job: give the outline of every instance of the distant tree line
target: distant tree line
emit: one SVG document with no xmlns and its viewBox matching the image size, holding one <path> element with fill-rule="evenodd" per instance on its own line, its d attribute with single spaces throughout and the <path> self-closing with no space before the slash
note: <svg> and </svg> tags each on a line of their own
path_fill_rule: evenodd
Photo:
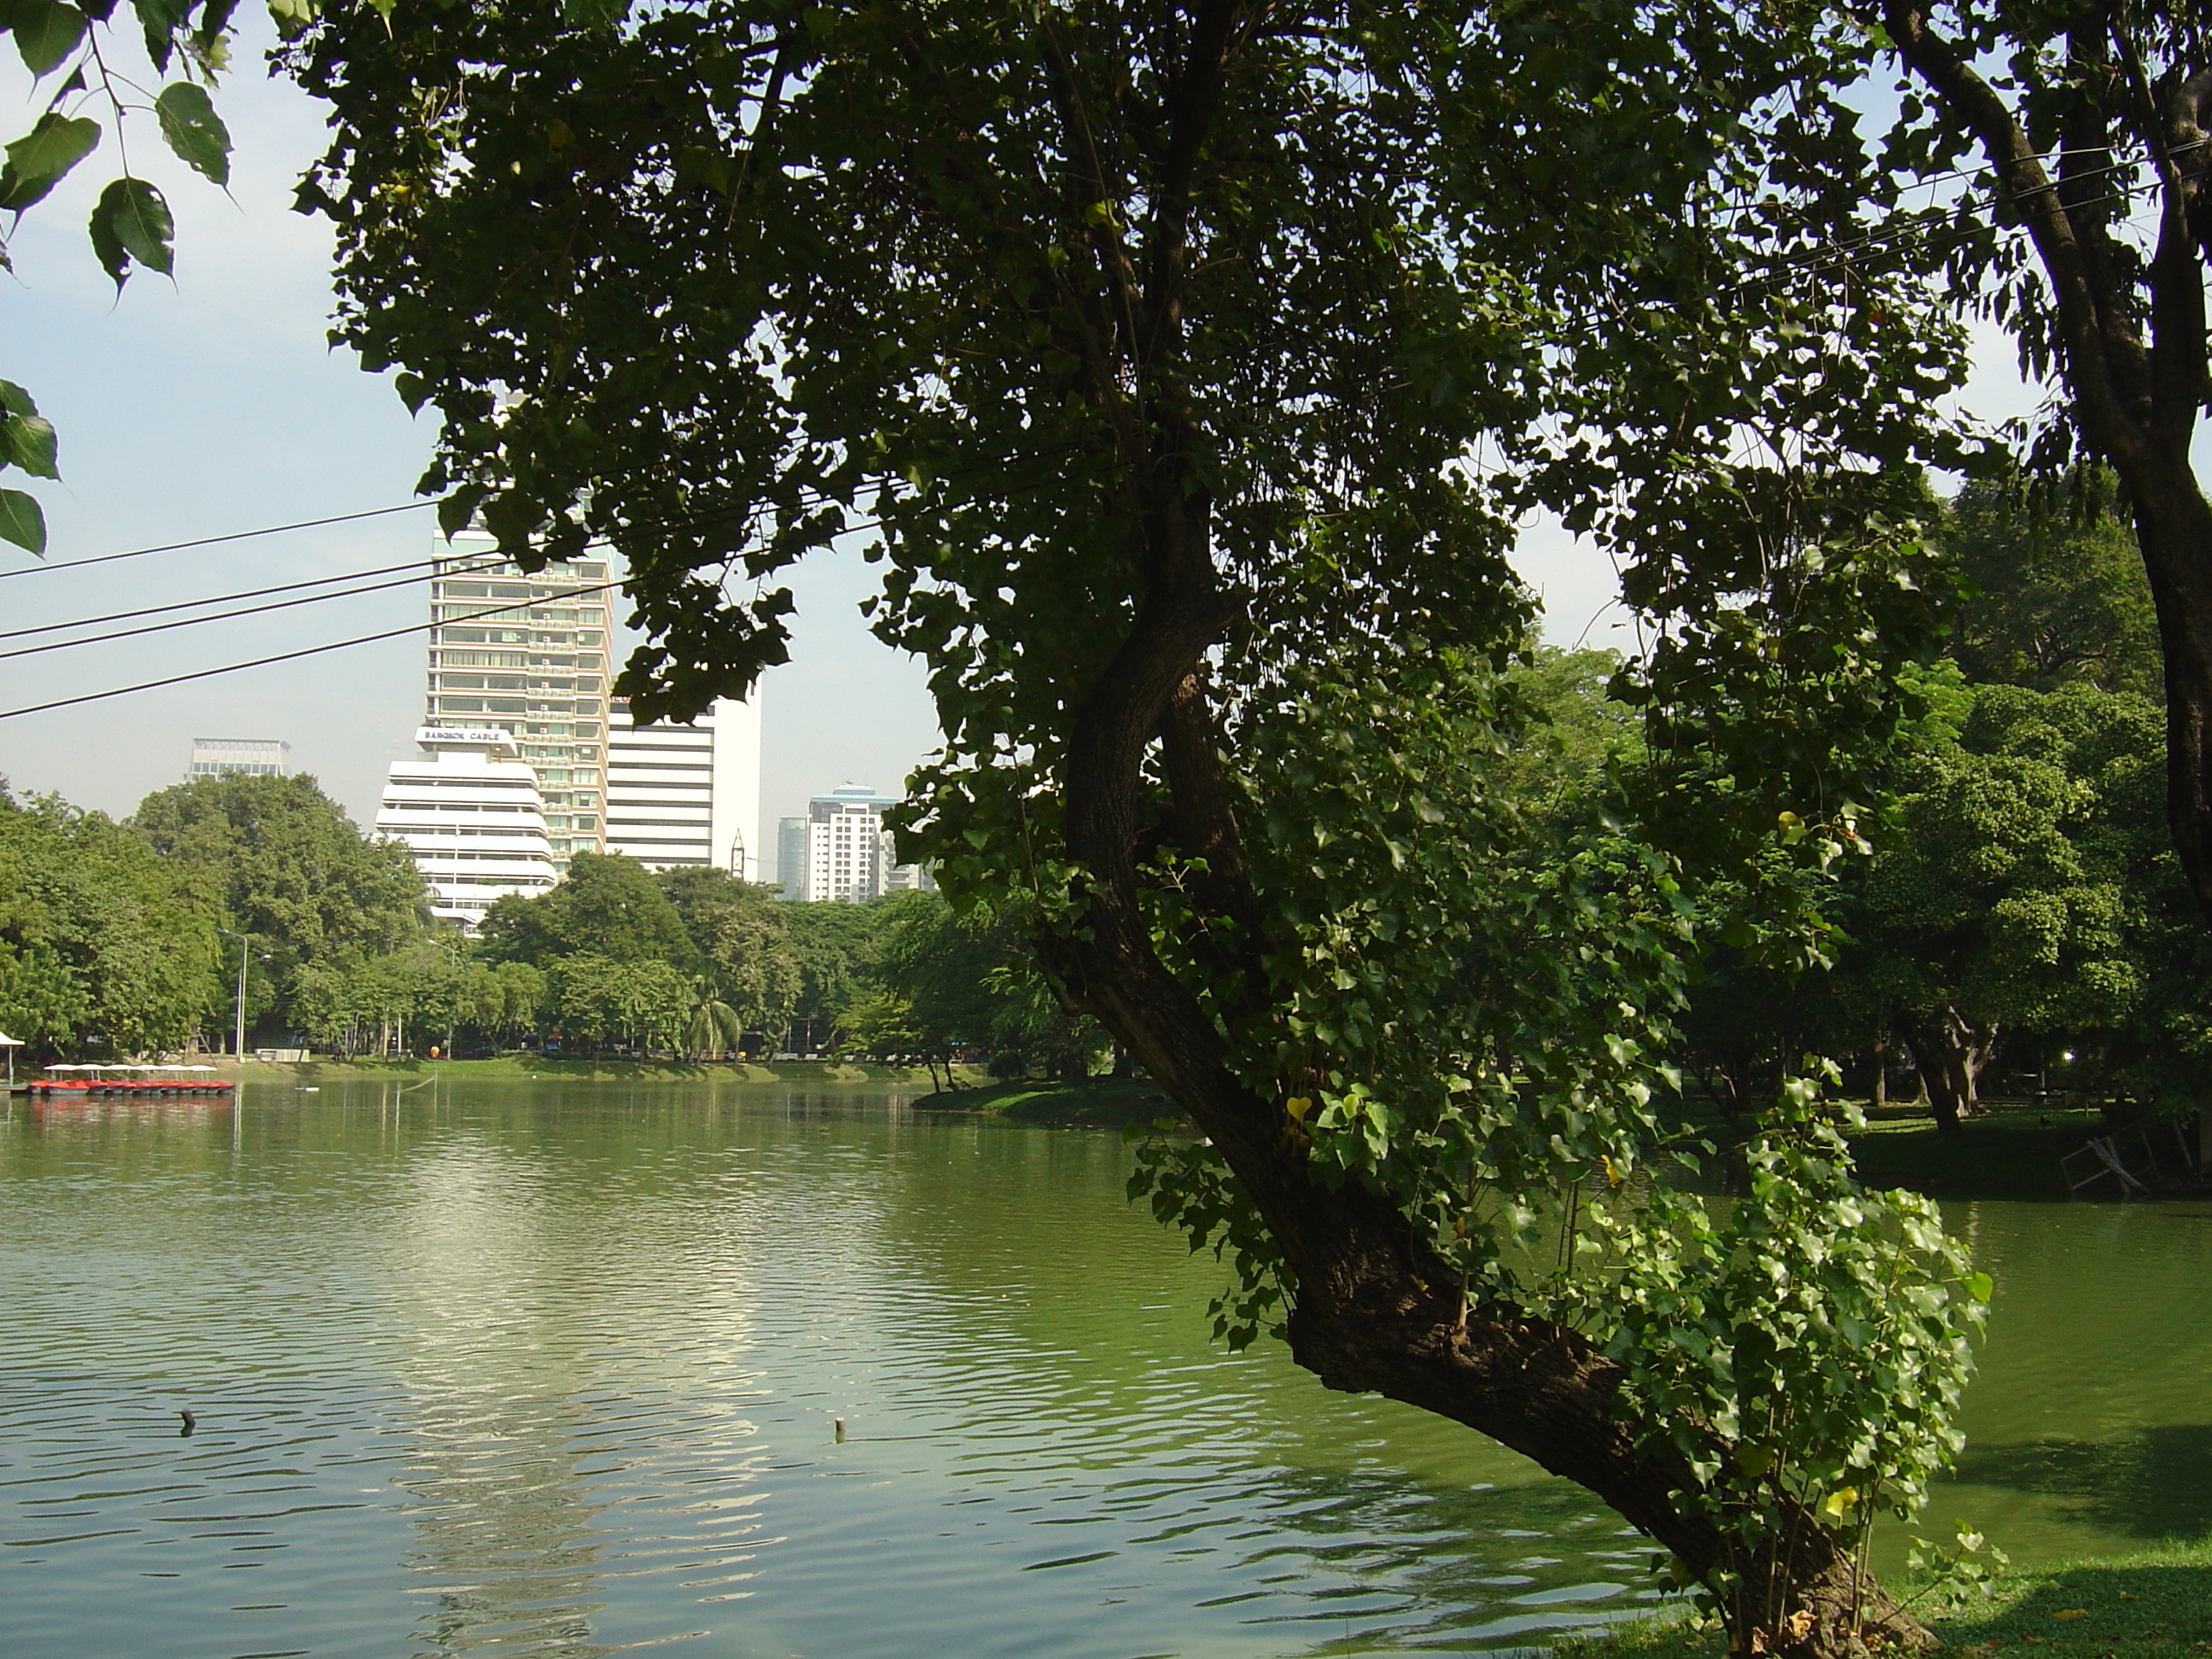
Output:
<svg viewBox="0 0 2212 1659">
<path fill-rule="evenodd" d="M 826 1052 L 912 1061 L 947 1075 L 957 1058 L 985 1056 L 1007 1073 L 1084 1074 L 1098 1064 L 1107 1046 L 1097 1025 L 1059 1012 L 1006 922 L 960 917 L 935 893 L 907 893 L 864 905 L 787 903 L 718 869 L 651 871 L 628 857 L 582 854 L 555 890 L 498 901 L 475 939 L 431 919 L 424 883 L 403 846 L 366 837 L 311 777 L 207 776 L 150 794 L 121 823 L 46 796 L 19 800 L 0 783 L 0 1031 L 22 1040 L 32 1061 L 112 1058 L 228 1045 L 242 956 L 248 1044 L 313 1047 L 343 1054 L 478 1052 L 527 1046 L 714 1056 Z"/>
<path fill-rule="evenodd" d="M 1007 1074 L 1085 1075 L 1109 1051 L 1101 1029 L 1061 1012 L 1018 943 L 1019 917 L 958 914 L 934 893 L 904 893 L 866 904 L 793 904 L 713 868 L 652 872 L 626 857 L 580 854 L 557 888 L 496 902 L 475 940 L 431 922 L 422 882 L 404 848 L 367 838 L 309 778 L 219 776 L 155 792 L 124 822 L 0 788 L 0 1027 L 45 1060 L 222 1045 L 243 950 L 250 1038 L 357 1054 L 533 1047 L 692 1054 L 851 1054 L 948 1068 L 958 1056 L 985 1057 Z M 1800 895 L 1821 916 L 1822 948 L 1781 953 L 1756 915 L 1733 916 L 1675 1021 L 1685 1088 L 1743 1123 L 1808 1052 L 1856 1054 L 1853 1088 L 1874 1097 L 1907 1088 L 1948 1128 L 1974 1111 L 1991 1082 L 2184 1115 L 2201 1110 L 2212 1044 L 2212 968 L 2163 820 L 2163 715 L 2154 622 L 2139 557 L 2093 483 L 2071 504 L 2037 507 L 1999 482 L 1970 484 L 1948 508 L 1948 547 L 1960 590 L 1949 650 L 1912 681 L 1917 714 L 1891 763 L 1895 810 L 1869 831 L 1875 851 Z M 1532 649 L 1499 688 L 1526 722 L 1526 738 L 1492 763 L 1492 787 L 1512 811 L 1569 825 L 1601 814 L 1643 762 L 1641 720 L 1607 693 L 1618 660 L 1608 652 Z"/>
</svg>

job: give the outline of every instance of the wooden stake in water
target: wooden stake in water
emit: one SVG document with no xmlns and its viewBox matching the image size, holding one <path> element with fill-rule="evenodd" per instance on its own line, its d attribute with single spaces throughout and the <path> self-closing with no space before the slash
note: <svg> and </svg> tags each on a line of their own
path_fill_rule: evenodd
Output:
<svg viewBox="0 0 2212 1659">
<path fill-rule="evenodd" d="M 842 1443 L 846 1437 L 846 1429 L 845 1419 L 839 1418 L 833 1419 L 834 1430 L 834 1439 L 836 1443 Z"/>
</svg>

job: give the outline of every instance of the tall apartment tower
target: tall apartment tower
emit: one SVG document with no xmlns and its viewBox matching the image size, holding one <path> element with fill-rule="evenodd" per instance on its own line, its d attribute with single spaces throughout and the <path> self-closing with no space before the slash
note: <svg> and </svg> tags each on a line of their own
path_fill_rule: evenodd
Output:
<svg viewBox="0 0 2212 1659">
<path fill-rule="evenodd" d="M 653 868 L 701 866 L 726 869 L 748 883 L 762 879 L 759 820 L 760 711 L 757 692 L 753 700 L 720 700 L 690 724 L 633 725 L 626 699 L 612 699 L 608 731 L 605 823 L 606 850 L 631 856 Z"/>
<path fill-rule="evenodd" d="M 502 727 L 432 726 L 419 728 L 415 735 L 423 757 L 392 763 L 375 823 L 375 834 L 404 843 L 431 891 L 433 915 L 473 933 L 491 904 L 507 894 L 533 896 L 554 886 L 556 873 L 534 771 L 520 761 L 517 739 Z"/>
<path fill-rule="evenodd" d="M 498 559 L 491 536 L 463 531 L 437 562 L 432 577 L 427 726 L 504 731 L 536 779 L 554 871 L 562 874 L 574 854 L 605 850 L 604 796 L 610 684 L 609 568 L 603 562 L 577 562 L 530 574 Z"/>
</svg>

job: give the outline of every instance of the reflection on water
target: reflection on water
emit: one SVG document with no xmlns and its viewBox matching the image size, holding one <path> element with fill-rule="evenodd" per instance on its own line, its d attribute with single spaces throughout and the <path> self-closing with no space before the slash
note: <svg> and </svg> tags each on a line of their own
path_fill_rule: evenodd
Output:
<svg viewBox="0 0 2212 1659">
<path fill-rule="evenodd" d="M 1978 1379 L 1968 1393 L 1963 1422 L 1969 1441 L 1955 1479 L 1938 1491 L 1930 1517 L 1939 1526 L 1961 1517 L 1987 1529 L 2001 1546 L 2029 1560 L 2106 1553 L 2212 1530 L 2212 1206 L 2201 1202 L 2044 1204 L 1985 1203 L 1945 1205 L 1946 1223 L 1966 1239 L 1997 1285 Z"/>
<path fill-rule="evenodd" d="M 1127 1152 L 1112 1136 L 929 1116 L 884 1095 L 513 1085 L 250 1092 L 237 1115 L 220 1105 L 15 1107 L 0 1123 L 0 1270 L 11 1313 L 0 1362 L 0 1624 L 9 1655 L 601 1655 L 657 1644 L 740 1659 L 842 1659 L 851 1653 L 1286 1659 L 1294 1655 L 1514 1649 L 1647 1605 L 1646 1547 L 1579 1492 L 1437 1419 L 1326 1392 L 1267 1348 L 1231 1358 L 1208 1343 L 1201 1310 L 1218 1272 L 1121 1200 Z M 1954 1213 L 2002 1284 L 1965 1479 L 1941 1501 L 1978 1518 L 2014 1553 L 2110 1547 L 2203 1517 L 2202 1414 L 2208 1229 L 2162 1212 L 1983 1205 Z"/>
<path fill-rule="evenodd" d="M 1221 1354 L 1200 1315 L 1215 1271 L 1121 1201 L 1127 1152 L 1113 1136 L 933 1118 L 885 1096 L 504 1085 L 250 1093 L 235 1117 L 226 1107 L 13 1109 L 0 1135 L 11 1337 L 0 1364 L 0 1585 L 9 1653 L 600 1655 L 656 1644 L 759 1659 L 855 1654 L 1282 1656 L 1513 1647 L 1632 1610 L 1649 1598 L 1641 1546 L 1583 1495 L 1449 1426 L 1384 1404 L 1328 1395 L 1274 1354 Z"/>
</svg>

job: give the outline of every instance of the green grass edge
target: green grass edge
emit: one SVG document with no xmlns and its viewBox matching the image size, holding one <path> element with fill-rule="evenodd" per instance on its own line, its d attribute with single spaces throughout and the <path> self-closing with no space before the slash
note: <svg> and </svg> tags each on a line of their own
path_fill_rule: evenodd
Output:
<svg viewBox="0 0 2212 1659">
<path fill-rule="evenodd" d="M 1975 1659 L 2006 1648 L 2031 1648 L 2085 1659 L 2173 1659 L 2180 1654 L 2212 1650 L 2212 1537 L 2155 1546 L 2138 1552 L 2005 1570 L 1992 1579 L 1990 1597 L 1947 1614 L 1913 1605 L 1917 1584 L 1902 1578 L 1890 1588 L 1919 1615 L 1954 1659 Z M 1720 1659 L 1725 1647 L 1717 1627 L 1662 1613 L 1582 1632 L 1554 1650 L 1574 1659 Z"/>
</svg>

